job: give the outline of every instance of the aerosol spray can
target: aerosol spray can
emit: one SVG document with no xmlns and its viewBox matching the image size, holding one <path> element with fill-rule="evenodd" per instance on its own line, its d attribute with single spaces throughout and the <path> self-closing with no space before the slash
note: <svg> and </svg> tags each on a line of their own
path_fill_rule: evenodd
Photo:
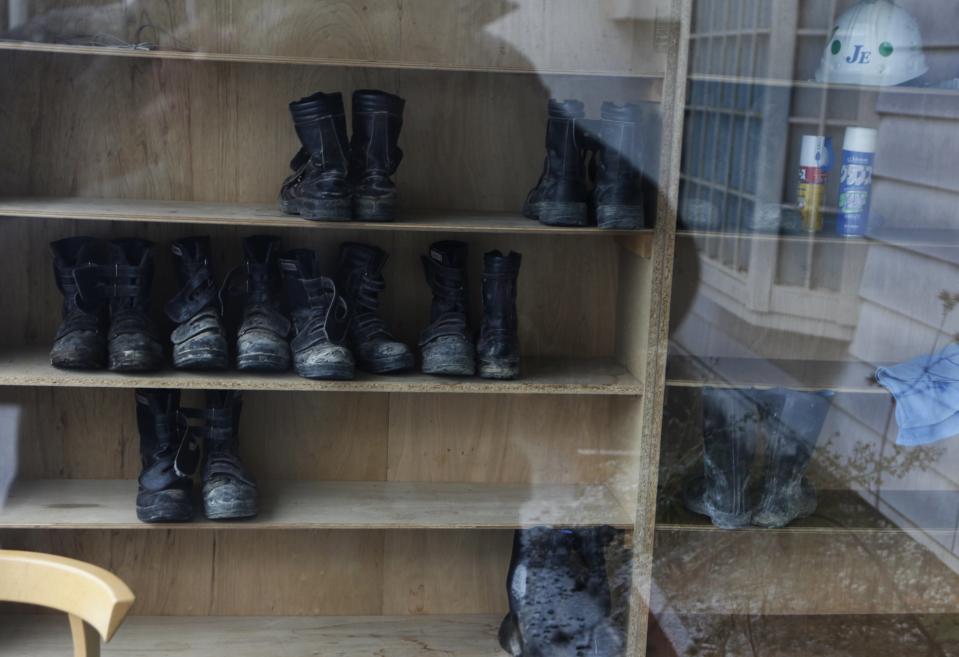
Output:
<svg viewBox="0 0 959 657">
<path fill-rule="evenodd" d="M 802 228 L 810 233 L 822 230 L 823 224 L 822 210 L 827 176 L 832 161 L 832 149 L 831 138 L 807 135 L 802 137 L 797 202 L 802 222 Z"/>
<path fill-rule="evenodd" d="M 865 236 L 868 224 L 872 181 L 877 135 L 877 130 L 858 127 L 849 127 L 846 131 L 843 146 L 839 193 L 839 213 L 837 221 L 837 232 L 840 236 L 851 237 Z"/>
</svg>

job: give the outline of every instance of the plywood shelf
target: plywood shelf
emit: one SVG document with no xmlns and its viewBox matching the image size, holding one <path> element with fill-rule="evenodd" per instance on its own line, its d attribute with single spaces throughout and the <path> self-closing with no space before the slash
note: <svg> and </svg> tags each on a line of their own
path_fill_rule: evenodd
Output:
<svg viewBox="0 0 959 657">
<path fill-rule="evenodd" d="M 548 226 L 514 213 L 480 212 L 410 212 L 393 222 L 311 221 L 282 213 L 275 205 L 84 198 L 77 197 L 47 198 L 18 197 L 14 198 L 0 198 L 0 216 L 46 219 L 63 219 L 241 226 L 273 228 L 298 228 L 354 231 L 394 231 L 458 233 L 539 234 L 578 236 L 590 235 L 597 236 L 638 236 L 651 243 L 653 230 L 606 230 L 595 227 L 573 228 Z"/>
<path fill-rule="evenodd" d="M 94 388 L 128 388 L 229 389 L 260 391 L 305 391 L 407 393 L 570 394 L 606 395 L 641 395 L 643 385 L 622 366 L 609 359 L 559 359 L 529 358 L 524 360 L 521 379 L 509 381 L 488 380 L 477 377 L 439 377 L 413 372 L 384 376 L 368 374 L 358 370 L 355 379 L 350 381 L 322 381 L 305 379 L 291 372 L 280 374 L 246 373 L 238 371 L 196 372 L 169 369 L 153 373 L 134 373 L 124 374 L 101 371 L 60 370 L 49 365 L 48 349 L 40 347 L 25 347 L 0 351 L 0 386 L 44 386 Z"/>
<path fill-rule="evenodd" d="M 136 480 L 91 480 L 49 479 L 18 481 L 0 512 L 0 529 L 202 529 L 284 530 L 289 529 L 508 529 L 535 525 L 572 526 L 596 525 L 631 526 L 630 516 L 603 485 L 445 483 L 441 482 L 335 482 L 279 481 L 261 482 L 261 512 L 255 520 L 211 523 L 198 511 L 195 522 L 179 525 L 144 525 L 135 516 Z"/>
<path fill-rule="evenodd" d="M 499 657 L 503 654 L 496 637 L 501 615 L 458 615 L 454 616 L 338 616 L 316 617 L 131 617 L 125 621 L 112 641 L 103 647 L 104 657 L 141 657 L 145 655 L 180 657 L 268 657 L 276 655 L 326 657 L 422 657 L 429 655 L 444 655 L 448 657 Z M 66 618 L 61 615 L 0 615 L 0 654 L 22 657 L 59 657 L 70 653 L 70 635 Z"/>
<path fill-rule="evenodd" d="M 439 62 L 296 56 L 272 54 L 213 52 L 161 49 L 136 49 L 129 47 L 78 45 L 16 40 L 0 40 L 0 51 L 11 51 L 89 56 L 102 56 L 204 62 L 215 62 L 360 68 L 400 70 L 533 75 L 546 76 L 606 77 L 653 80 L 662 80 L 665 74 L 655 73 L 594 69 L 563 68 L 523 66 L 485 66 Z"/>
<path fill-rule="evenodd" d="M 667 361 L 666 382 L 668 386 L 679 387 L 762 388 L 785 387 L 798 390 L 832 390 L 837 392 L 888 395 L 888 391 L 873 380 L 875 369 L 860 362 L 767 359 L 753 358 L 723 358 L 671 355 Z"/>
</svg>

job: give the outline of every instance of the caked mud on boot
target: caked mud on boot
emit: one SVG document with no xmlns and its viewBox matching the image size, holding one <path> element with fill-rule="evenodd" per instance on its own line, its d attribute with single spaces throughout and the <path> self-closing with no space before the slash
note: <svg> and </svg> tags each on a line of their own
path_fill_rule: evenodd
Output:
<svg viewBox="0 0 959 657">
<path fill-rule="evenodd" d="M 582 148 L 582 133 L 577 123 L 584 118 L 584 107 L 581 101 L 550 99 L 548 105 L 548 119 L 545 144 L 546 152 L 543 171 L 537 185 L 529 192 L 523 208 L 523 215 L 547 225 L 566 226 L 585 226 L 588 221 L 586 184 Z"/>
<path fill-rule="evenodd" d="M 180 392 L 176 390 L 137 389 L 135 393 L 137 408 L 137 420 L 140 437 L 141 472 L 138 481 L 138 493 L 136 503 L 137 516 L 140 521 L 148 523 L 173 522 L 187 522 L 193 518 L 192 492 L 193 484 L 192 477 L 199 461 L 199 447 L 179 413 Z"/>
<path fill-rule="evenodd" d="M 394 338 L 383 319 L 379 315 L 379 298 L 386 286 L 382 271 L 388 258 L 384 251 L 372 245 L 349 242 L 341 245 L 335 280 L 338 288 L 343 294 L 351 311 L 351 318 L 349 332 L 351 345 L 359 367 L 369 372 L 379 374 L 410 369 L 414 366 L 414 354 L 408 346 Z"/>
<path fill-rule="evenodd" d="M 515 379 L 520 375 L 520 352 L 518 332 L 518 318 L 516 305 L 517 283 L 521 261 L 521 254 L 512 252 L 504 256 L 498 250 L 485 253 L 482 286 L 483 316 L 477 348 L 478 372 L 481 377 L 493 379 Z"/>
<path fill-rule="evenodd" d="M 73 237 L 52 242 L 50 246 L 53 254 L 53 268 L 57 286 L 63 296 L 61 311 L 62 320 L 56 334 L 50 354 L 51 363 L 54 367 L 70 369 L 99 369 L 107 366 L 106 327 L 107 318 L 105 297 L 94 287 L 95 298 L 83 298 L 74 275 L 78 268 L 87 267 L 97 269 L 100 258 L 99 252 L 100 241 L 89 237 Z"/>
<path fill-rule="evenodd" d="M 641 174 L 639 168 L 639 123 L 642 115 L 639 106 L 631 104 L 619 105 L 604 101 L 601 111 L 601 120 L 590 122 L 592 136 L 595 143 L 595 177 L 594 186 L 590 194 L 590 204 L 595 214 L 597 224 L 600 228 L 621 230 L 642 228 L 645 223 Z"/>
<path fill-rule="evenodd" d="M 202 495 L 204 514 L 209 520 L 232 520 L 255 517 L 258 512 L 258 489 L 255 481 L 240 458 L 238 441 L 239 419 L 242 407 L 241 393 L 237 391 L 207 391 L 205 409 L 183 409 L 182 414 L 193 423 L 189 430 L 202 442 L 203 449 L 202 468 Z"/>
<path fill-rule="evenodd" d="M 175 260 L 179 290 L 165 306 L 166 316 L 177 325 L 171 335 L 174 368 L 182 369 L 207 370 L 227 369 L 229 362 L 229 353 L 217 285 L 214 281 L 211 261 L 209 236 L 183 238 L 174 242 L 171 247 Z"/>
<path fill-rule="evenodd" d="M 391 177 L 396 171 L 404 154 L 397 144 L 403 121 L 404 99 L 389 93 L 373 90 L 356 90 L 352 97 L 352 128 L 350 174 L 353 198 L 353 218 L 362 221 L 394 221 L 397 191 Z"/>
<path fill-rule="evenodd" d="M 708 516 L 717 527 L 724 528 L 744 527 L 750 524 L 753 506 L 750 496 L 750 484 L 756 448 L 760 410 L 754 389 L 725 389 L 706 387 L 702 392 L 703 422 L 704 476 L 692 479 L 687 485 L 684 498 L 686 506 L 695 513 Z"/>
<path fill-rule="evenodd" d="M 315 252 L 307 250 L 295 250 L 285 253 L 279 262 L 293 325 L 294 334 L 290 344 L 295 372 L 306 378 L 336 380 L 353 379 L 355 370 L 354 359 L 347 345 L 350 315 L 347 303 L 338 293 L 334 281 L 320 274 Z"/>
<path fill-rule="evenodd" d="M 468 294 L 466 269 L 468 258 L 467 244 L 456 241 L 440 241 L 430 246 L 428 255 L 421 257 L 427 282 L 432 291 L 431 322 L 421 333 L 419 342 L 422 360 L 422 372 L 429 374 L 461 376 L 472 376 L 475 372 L 475 348 L 468 324 Z"/>
<path fill-rule="evenodd" d="M 509 612 L 500 625 L 499 641 L 502 648 L 515 657 L 618 657 L 623 654 L 624 642 L 622 634 L 612 623 L 610 592 L 605 570 L 603 527 L 575 530 L 538 527 L 516 531 L 507 579 Z"/>
<path fill-rule="evenodd" d="M 279 274 L 277 256 L 278 237 L 260 235 L 246 238 L 244 242 L 245 263 L 229 275 L 225 288 L 229 289 L 229 281 L 235 273 L 245 273 L 245 284 L 241 292 L 244 298 L 242 319 L 237 334 L 237 368 L 246 371 L 285 371 L 289 369 L 291 360 L 288 338 L 291 328 L 291 322 L 282 312 L 278 297 Z"/>
<path fill-rule="evenodd" d="M 814 450 L 830 407 L 832 394 L 828 392 L 808 392 L 778 388 L 762 392 L 760 398 L 768 409 L 763 418 L 767 440 L 762 493 L 752 518 L 753 525 L 770 528 L 784 527 L 797 518 L 808 516 L 815 512 L 817 502 L 815 488 L 804 475 Z"/>
</svg>

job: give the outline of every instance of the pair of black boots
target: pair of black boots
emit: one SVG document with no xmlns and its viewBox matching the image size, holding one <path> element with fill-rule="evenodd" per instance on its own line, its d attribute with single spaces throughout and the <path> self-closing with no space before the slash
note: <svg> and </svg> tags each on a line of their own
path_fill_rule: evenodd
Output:
<svg viewBox="0 0 959 657">
<path fill-rule="evenodd" d="M 391 178 L 401 161 L 403 154 L 397 143 L 403 120 L 404 99 L 385 92 L 373 90 L 357 90 L 352 95 L 352 140 L 348 140 L 342 94 L 319 92 L 289 104 L 295 129 L 302 146 L 289 165 L 294 172 L 283 182 L 280 194 L 280 207 L 286 213 L 299 215 L 309 220 L 346 221 L 353 219 L 363 221 L 391 221 L 395 218 L 396 188 Z"/>
<path fill-rule="evenodd" d="M 258 496 L 256 483 L 240 459 L 238 448 L 238 424 L 242 406 L 241 393 L 234 391 L 207 391 L 204 409 L 181 408 L 179 390 L 136 389 L 137 419 L 140 438 L 141 471 L 136 505 L 138 520 L 148 523 L 191 521 L 194 514 L 193 493 L 195 472 L 200 469 L 202 481 L 202 503 L 205 516 L 212 520 L 229 520 L 253 517 L 257 514 Z"/>
<path fill-rule="evenodd" d="M 696 513 L 710 517 L 713 524 L 722 528 L 735 528 L 753 525 L 768 528 L 784 527 L 794 520 L 815 513 L 817 501 L 815 489 L 804 475 L 811 458 L 831 404 L 831 392 L 809 392 L 778 388 L 766 390 L 704 388 L 702 397 L 703 410 L 704 475 L 693 479 L 686 485 L 685 505 Z M 760 429 L 766 434 L 765 469 L 758 502 L 753 498 L 752 477 Z"/>
<path fill-rule="evenodd" d="M 561 226 L 586 226 L 592 222 L 605 229 L 635 229 L 644 227 L 642 181 L 639 165 L 638 127 L 641 121 L 640 107 L 632 104 L 619 105 L 609 102 L 603 102 L 600 120 L 586 120 L 583 103 L 577 100 L 549 99 L 544 169 L 536 186 L 530 191 L 523 208 L 523 215 L 548 225 Z"/>
<path fill-rule="evenodd" d="M 516 530 L 507 580 L 509 610 L 500 627 L 499 640 L 501 647 L 514 657 L 618 657 L 624 653 L 625 643 L 622 629 L 614 619 L 605 551 L 617 532 L 611 528 L 556 529 L 545 527 Z"/>
<path fill-rule="evenodd" d="M 422 371 L 428 374 L 462 376 L 471 376 L 478 372 L 481 377 L 495 379 L 513 379 L 520 375 L 520 352 L 516 303 L 518 275 L 521 263 L 521 254 L 511 251 L 507 256 L 496 250 L 484 254 L 482 283 L 483 315 L 478 343 L 474 344 L 469 318 L 469 297 L 467 281 L 468 247 L 464 242 L 448 240 L 433 243 L 422 260 L 427 281 L 432 291 L 431 323 L 422 331 L 419 342 L 422 360 Z"/>
</svg>

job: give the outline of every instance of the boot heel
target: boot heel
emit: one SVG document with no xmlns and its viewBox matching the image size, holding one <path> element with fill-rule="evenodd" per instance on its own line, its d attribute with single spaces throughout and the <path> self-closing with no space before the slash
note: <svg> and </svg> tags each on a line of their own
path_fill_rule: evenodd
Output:
<svg viewBox="0 0 959 657">
<path fill-rule="evenodd" d="M 332 221 L 347 222 L 351 220 L 352 210 L 350 199 L 318 199 L 300 198 L 298 205 L 298 214 L 305 219 L 316 221 Z"/>
<path fill-rule="evenodd" d="M 392 198 L 360 197 L 354 197 L 353 202 L 353 216 L 355 220 L 363 221 L 382 222 L 390 222 L 394 220 L 395 216 L 395 202 Z"/>
<path fill-rule="evenodd" d="M 504 380 L 509 380 L 518 378 L 519 374 L 519 363 L 515 361 L 501 361 L 481 360 L 478 369 L 478 373 L 481 378 Z"/>
<path fill-rule="evenodd" d="M 532 210 L 540 222 L 546 225 L 563 226 L 588 226 L 587 204 L 571 202 L 542 202 L 534 204 Z"/>
<path fill-rule="evenodd" d="M 644 227 L 645 223 L 644 211 L 642 206 L 632 205 L 605 205 L 597 207 L 596 215 L 598 227 L 602 229 L 619 230 L 625 230 L 638 229 Z"/>
</svg>

